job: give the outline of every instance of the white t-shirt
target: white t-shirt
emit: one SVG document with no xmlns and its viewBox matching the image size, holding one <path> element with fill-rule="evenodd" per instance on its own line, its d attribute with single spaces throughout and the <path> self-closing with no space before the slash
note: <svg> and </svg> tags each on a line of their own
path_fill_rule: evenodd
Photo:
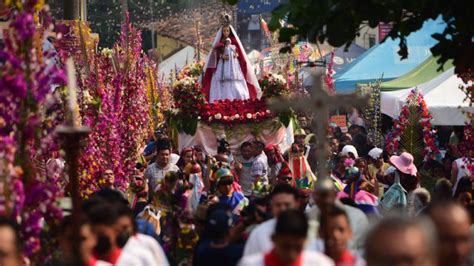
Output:
<svg viewBox="0 0 474 266">
<path fill-rule="evenodd" d="M 149 186 L 152 191 L 157 191 L 159 188 L 160 182 L 164 179 L 166 174 L 169 172 L 175 172 L 179 171 L 179 167 L 174 164 L 169 163 L 166 167 L 162 168 L 158 166 L 156 162 L 155 162 L 147 166 L 144 175 L 146 179 L 147 177 Z"/>
<path fill-rule="evenodd" d="M 252 195 L 252 187 L 255 180 L 255 179 L 256 178 L 252 177 L 251 169 L 254 161 L 253 157 L 247 160 L 242 157 L 243 156 L 239 156 L 235 159 L 242 164 L 242 169 L 240 173 L 239 179 L 239 183 L 241 186 L 243 194 L 247 197 Z"/>
<path fill-rule="evenodd" d="M 323 254 L 318 252 L 312 251 L 307 251 L 303 251 L 302 266 L 333 266 L 334 262 L 330 258 Z M 266 253 L 258 253 L 260 254 L 255 254 L 247 256 L 245 255 L 241 260 L 238 265 L 241 266 L 266 266 L 264 259 Z"/>
<path fill-rule="evenodd" d="M 120 266 L 144 266 L 151 265 L 168 266 L 169 263 L 164 252 L 161 247 L 155 239 L 147 235 L 142 234 L 138 233 L 130 238 L 125 245 L 119 258 L 115 265 Z"/>
<path fill-rule="evenodd" d="M 255 177 L 258 176 L 260 177 L 261 181 L 268 182 L 268 173 L 269 169 L 267 156 L 262 152 L 260 155 L 256 156 L 252 164 L 251 171 L 251 175 Z"/>
<path fill-rule="evenodd" d="M 271 219 L 257 226 L 250 234 L 245 246 L 243 255 L 246 256 L 259 253 L 264 253 L 270 251 L 273 247 L 273 243 L 271 237 L 274 232 L 276 225 L 276 219 Z"/>
<path fill-rule="evenodd" d="M 344 209 L 348 216 L 353 235 L 352 239 L 348 242 L 348 248 L 352 251 L 357 253 L 363 250 L 364 246 L 365 238 L 369 228 L 369 222 L 367 217 L 364 212 L 357 208 L 347 205 L 343 204 L 339 201 L 336 201 L 337 206 Z M 318 230 L 320 214 L 318 207 L 314 206 L 308 213 L 310 224 L 311 225 L 309 230 L 311 233 L 309 234 L 311 243 L 318 234 Z M 313 226 L 316 225 L 316 227 Z"/>
</svg>

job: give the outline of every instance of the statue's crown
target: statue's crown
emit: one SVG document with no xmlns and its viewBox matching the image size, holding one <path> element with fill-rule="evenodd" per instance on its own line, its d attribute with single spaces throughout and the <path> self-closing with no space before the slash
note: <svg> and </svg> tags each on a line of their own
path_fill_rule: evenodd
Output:
<svg viewBox="0 0 474 266">
<path fill-rule="evenodd" d="M 228 13 L 224 12 L 221 16 L 221 22 L 222 26 L 229 26 L 231 23 L 231 19 L 232 19 L 230 15 Z"/>
</svg>

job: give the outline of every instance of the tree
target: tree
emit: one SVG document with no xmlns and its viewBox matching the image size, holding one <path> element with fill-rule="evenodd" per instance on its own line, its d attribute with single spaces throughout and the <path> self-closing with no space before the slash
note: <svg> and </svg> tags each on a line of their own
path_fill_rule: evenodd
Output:
<svg viewBox="0 0 474 266">
<path fill-rule="evenodd" d="M 142 32 L 142 44 L 145 51 L 151 48 L 151 34 L 147 28 L 147 24 L 153 21 L 163 19 L 184 9 L 189 8 L 195 8 L 201 5 L 209 4 L 210 0 L 163 0 L 159 1 L 155 0 L 129 0 L 126 2 L 130 18 L 134 25 L 140 28 Z M 121 1 L 115 0 L 89 0 L 87 3 L 87 19 L 93 32 L 98 33 L 100 38 L 99 47 L 112 47 L 119 38 L 120 29 L 124 16 L 122 9 Z M 51 12 L 54 18 L 59 19 L 63 18 L 63 0 L 46 0 L 46 2 L 51 8 Z"/>
<path fill-rule="evenodd" d="M 474 1 L 470 0 L 449 1 L 443 0 L 434 1 L 430 0 L 351 0 L 290 0 L 289 2 L 281 5 L 272 12 L 272 17 L 269 26 L 272 31 L 280 29 L 280 41 L 289 42 L 292 36 L 298 35 L 311 40 L 326 41 L 334 47 L 344 46 L 348 47 L 358 34 L 360 30 L 360 25 L 365 24 L 371 27 L 377 26 L 381 22 L 390 23 L 394 26 L 389 36 L 393 38 L 400 38 L 400 46 L 399 55 L 403 58 L 407 58 L 408 52 L 406 38 L 410 33 L 420 29 L 424 21 L 428 19 L 434 19 L 441 15 L 448 27 L 441 33 L 432 35 L 439 42 L 431 48 L 433 55 L 440 56 L 439 63 L 444 63 L 449 59 L 453 59 L 456 73 L 463 73 L 470 69 L 474 69 L 474 28 L 472 24 L 472 11 L 474 7 Z M 284 19 L 289 26 L 280 26 L 280 19 Z M 236 0 L 223 0 L 229 3 L 236 3 Z"/>
</svg>

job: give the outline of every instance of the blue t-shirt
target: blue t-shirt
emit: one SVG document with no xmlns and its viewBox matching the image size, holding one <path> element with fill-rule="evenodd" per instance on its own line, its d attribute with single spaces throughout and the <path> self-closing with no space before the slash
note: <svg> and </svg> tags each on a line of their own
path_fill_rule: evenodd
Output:
<svg viewBox="0 0 474 266">
<path fill-rule="evenodd" d="M 225 196 L 223 196 L 219 197 L 219 202 L 223 204 L 225 204 L 231 207 L 232 211 L 234 214 L 239 212 L 243 207 L 245 207 L 247 199 L 245 197 L 242 193 L 234 191 L 231 197 Z"/>
<path fill-rule="evenodd" d="M 193 265 L 198 266 L 217 266 L 226 265 L 230 266 L 237 265 L 243 254 L 244 246 L 241 244 L 230 244 L 222 248 L 217 248 L 211 247 L 210 241 L 204 241 L 196 250 L 196 254 Z"/>
</svg>

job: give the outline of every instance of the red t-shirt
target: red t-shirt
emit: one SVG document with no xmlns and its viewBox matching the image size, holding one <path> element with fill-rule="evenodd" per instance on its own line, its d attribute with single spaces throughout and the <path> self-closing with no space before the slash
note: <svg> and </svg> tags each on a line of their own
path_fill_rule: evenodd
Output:
<svg viewBox="0 0 474 266">
<path fill-rule="evenodd" d="M 273 250 L 264 255 L 264 260 L 265 266 L 284 266 L 285 264 L 281 262 L 281 261 L 277 256 L 274 251 L 275 250 Z M 301 266 L 302 264 L 302 254 L 300 254 L 296 260 L 290 265 L 292 266 Z"/>
<path fill-rule="evenodd" d="M 335 265 L 338 266 L 353 266 L 356 264 L 357 258 L 358 257 L 353 256 L 349 250 L 345 250 L 344 252 L 339 259 L 340 260 L 335 261 Z"/>
<path fill-rule="evenodd" d="M 111 252 L 108 256 L 102 259 L 104 261 L 108 262 L 112 264 L 115 264 L 118 260 L 121 254 L 122 250 L 123 249 L 117 248 Z M 97 254 L 95 254 L 95 257 L 98 258 Z M 94 265 L 96 261 L 95 259 L 94 263 Z"/>
</svg>

